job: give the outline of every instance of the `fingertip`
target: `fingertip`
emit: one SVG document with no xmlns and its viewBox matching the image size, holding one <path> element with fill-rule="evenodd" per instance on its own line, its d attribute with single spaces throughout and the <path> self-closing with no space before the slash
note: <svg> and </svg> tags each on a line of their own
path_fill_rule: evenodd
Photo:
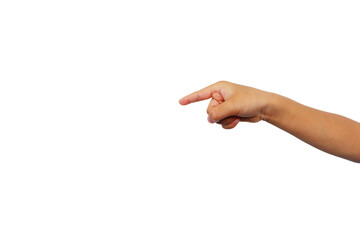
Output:
<svg viewBox="0 0 360 240">
<path fill-rule="evenodd" d="M 232 126 L 232 128 L 235 128 L 238 124 L 240 122 L 240 118 L 236 118 L 233 123 Z"/>
<path fill-rule="evenodd" d="M 236 117 L 232 124 L 234 128 L 236 125 L 237 127 L 237 124 L 242 120 L 240 118 Z"/>
<path fill-rule="evenodd" d="M 187 105 L 188 104 L 188 100 L 187 102 L 186 98 L 182 98 L 179 100 L 179 104 L 182 105 Z"/>
</svg>

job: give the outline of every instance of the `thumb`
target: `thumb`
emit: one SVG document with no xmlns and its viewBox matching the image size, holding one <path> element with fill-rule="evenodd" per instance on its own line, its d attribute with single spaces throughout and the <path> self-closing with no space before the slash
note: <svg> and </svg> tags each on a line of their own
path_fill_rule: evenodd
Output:
<svg viewBox="0 0 360 240">
<path fill-rule="evenodd" d="M 235 115 L 234 107 L 231 103 L 230 101 L 226 101 L 214 107 L 209 107 L 208 111 L 209 115 L 210 118 L 215 122 L 217 122 L 227 117 Z"/>
</svg>

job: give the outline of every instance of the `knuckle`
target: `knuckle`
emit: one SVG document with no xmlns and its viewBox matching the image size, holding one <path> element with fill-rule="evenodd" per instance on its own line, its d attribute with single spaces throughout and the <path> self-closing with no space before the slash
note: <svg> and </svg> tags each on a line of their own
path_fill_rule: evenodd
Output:
<svg viewBox="0 0 360 240">
<path fill-rule="evenodd" d="M 211 110 L 211 107 L 209 105 L 207 109 L 206 108 L 206 112 L 211 118 L 210 114 Z"/>
<path fill-rule="evenodd" d="M 218 84 L 222 84 L 222 85 L 228 82 L 224 80 L 221 80 L 216 83 Z"/>
<path fill-rule="evenodd" d="M 215 120 L 216 121 L 220 120 L 217 118 L 217 114 L 216 111 L 212 110 L 210 111 L 208 112 L 210 113 L 208 113 L 211 119 Z"/>
</svg>

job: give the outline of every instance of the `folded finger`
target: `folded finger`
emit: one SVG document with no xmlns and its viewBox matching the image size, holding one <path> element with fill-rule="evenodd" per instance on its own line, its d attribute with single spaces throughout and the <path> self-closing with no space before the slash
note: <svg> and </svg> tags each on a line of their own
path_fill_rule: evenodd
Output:
<svg viewBox="0 0 360 240">
<path fill-rule="evenodd" d="M 240 122 L 240 118 L 236 118 L 234 121 L 229 124 L 225 125 L 223 125 L 221 126 L 225 129 L 231 129 L 235 127 L 236 127 L 236 125 Z"/>
<path fill-rule="evenodd" d="M 216 123 L 223 125 L 227 125 L 231 123 L 237 119 L 237 117 L 235 116 L 231 116 L 226 118 L 225 118 L 221 120 L 218 122 Z"/>
</svg>

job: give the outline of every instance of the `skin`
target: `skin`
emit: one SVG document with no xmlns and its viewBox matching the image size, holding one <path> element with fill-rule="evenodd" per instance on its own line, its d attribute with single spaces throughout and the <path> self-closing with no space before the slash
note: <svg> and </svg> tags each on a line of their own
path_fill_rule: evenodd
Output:
<svg viewBox="0 0 360 240">
<path fill-rule="evenodd" d="M 225 129 L 232 129 L 240 122 L 258 122 L 262 120 L 267 122 L 293 135 L 303 141 L 327 153 L 355 162 L 360 163 L 360 123 L 339 115 L 322 111 L 303 105 L 283 96 L 273 93 L 225 81 L 220 81 L 186 96 L 179 100 L 180 105 L 187 105 L 199 101 L 211 99 L 207 109 L 208 117 L 208 122 L 220 124 Z"/>
</svg>

